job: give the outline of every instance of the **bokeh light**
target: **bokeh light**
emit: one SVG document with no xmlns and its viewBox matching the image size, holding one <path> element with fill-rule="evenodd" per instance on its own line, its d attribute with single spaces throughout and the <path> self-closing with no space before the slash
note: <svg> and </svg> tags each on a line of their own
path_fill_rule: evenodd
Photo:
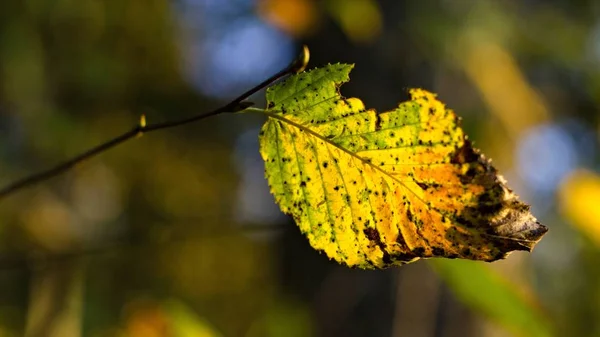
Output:
<svg viewBox="0 0 600 337">
<path fill-rule="evenodd" d="M 390 270 L 366 271 L 344 268 L 312 249 L 291 218 L 281 213 L 268 189 L 258 148 L 258 134 L 264 119 L 252 114 L 229 114 L 138 137 L 81 164 L 69 172 L 0 201 L 0 336 L 162 336 L 177 335 L 226 336 L 342 336 L 539 337 L 600 335 L 600 211 L 600 26 L 598 0 L 505 1 L 243 0 L 65 1 L 0 1 L 0 182 L 6 183 L 64 161 L 133 127 L 144 113 L 152 123 L 208 112 L 285 67 L 304 43 L 311 48 L 310 68 L 336 62 L 357 63 L 343 94 L 362 98 L 368 107 L 393 106 L 404 99 L 401 88 L 419 87 L 436 92 L 461 117 L 464 129 L 550 230 L 533 252 L 519 252 L 493 264 L 451 260 L 418 262 Z M 259 92 L 252 100 L 261 108 L 265 96 Z"/>
<path fill-rule="evenodd" d="M 189 26 L 187 37 L 183 48 L 188 51 L 185 73 L 189 79 L 203 94 L 218 98 L 236 97 L 240 92 L 285 67 L 290 59 L 294 57 L 296 49 L 291 38 L 276 28 L 267 24 L 255 16 L 243 10 L 253 5 L 251 1 L 196 1 L 188 0 L 179 9 Z"/>
<path fill-rule="evenodd" d="M 542 192 L 550 192 L 556 189 L 556 188 L 564 176 L 577 167 L 579 161 L 578 154 L 575 144 L 570 135 L 564 128 L 559 125 L 553 124 L 546 124 L 531 128 L 525 132 L 518 143 L 517 158 L 518 171 L 524 181 L 532 189 Z"/>
</svg>

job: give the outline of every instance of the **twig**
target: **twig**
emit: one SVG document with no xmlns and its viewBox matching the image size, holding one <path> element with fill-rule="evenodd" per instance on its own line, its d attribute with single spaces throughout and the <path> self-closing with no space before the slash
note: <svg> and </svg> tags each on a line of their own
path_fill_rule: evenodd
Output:
<svg viewBox="0 0 600 337">
<path fill-rule="evenodd" d="M 287 67 L 246 92 L 229 103 L 208 113 L 196 115 L 178 120 L 146 125 L 146 120 L 144 115 L 141 116 L 139 124 L 123 134 L 103 143 L 51 168 L 31 175 L 9 184 L 0 190 L 0 199 L 4 198 L 22 189 L 29 187 L 63 173 L 85 160 L 95 156 L 128 140 L 138 135 L 154 131 L 175 127 L 194 122 L 223 113 L 230 112 L 237 112 L 245 109 L 252 105 L 248 102 L 244 102 L 245 99 L 279 79 L 287 75 L 300 72 L 304 70 L 309 60 L 309 52 L 307 46 L 303 46 L 302 53 L 291 63 Z"/>
</svg>

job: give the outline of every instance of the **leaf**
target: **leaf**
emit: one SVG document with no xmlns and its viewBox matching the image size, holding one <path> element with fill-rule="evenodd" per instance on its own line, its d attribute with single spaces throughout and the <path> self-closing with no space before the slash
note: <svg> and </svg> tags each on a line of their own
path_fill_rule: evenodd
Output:
<svg viewBox="0 0 600 337">
<path fill-rule="evenodd" d="M 535 303 L 518 291 L 515 286 L 509 283 L 498 274 L 484 265 L 468 261 L 455 261 L 451 262 L 440 259 L 431 260 L 431 264 L 439 275 L 453 291 L 455 295 L 476 312 L 481 313 L 496 322 L 506 327 L 517 336 L 540 337 L 553 336 L 553 328 L 546 316 Z"/>
<path fill-rule="evenodd" d="M 379 113 L 371 109 L 367 110 L 358 98 L 343 98 L 338 91 L 339 85 L 348 81 L 352 65 L 335 64 L 293 76 L 267 90 L 267 120 L 260 133 L 260 151 L 265 163 L 265 173 L 273 195 L 283 212 L 292 216 L 313 247 L 341 263 L 362 268 L 381 268 L 410 262 L 416 259 L 436 256 L 491 261 L 503 258 L 513 250 L 531 250 L 547 230 L 529 213 L 529 206 L 519 201 L 488 161 L 469 142 L 458 124 L 458 118 L 430 93 L 421 89 L 410 89 L 411 100 L 400 104 L 395 110 Z"/>
</svg>

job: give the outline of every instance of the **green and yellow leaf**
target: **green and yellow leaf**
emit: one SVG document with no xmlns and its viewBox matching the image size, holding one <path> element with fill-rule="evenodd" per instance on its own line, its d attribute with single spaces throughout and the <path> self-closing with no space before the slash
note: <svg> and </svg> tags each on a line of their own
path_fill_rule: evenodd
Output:
<svg viewBox="0 0 600 337">
<path fill-rule="evenodd" d="M 352 65 L 335 64 L 293 76 L 267 90 L 267 121 L 260 132 L 260 151 L 265 163 L 266 177 L 277 202 L 284 213 L 291 215 L 314 248 L 343 264 L 365 268 L 380 268 L 407 263 L 419 258 L 442 257 L 492 261 L 503 258 L 513 250 L 531 250 L 547 230 L 529 213 L 529 206 L 519 201 L 488 161 L 471 144 L 458 124 L 459 118 L 431 93 L 421 89 L 410 89 L 411 100 L 402 103 L 394 110 L 382 113 L 366 108 L 358 98 L 342 98 L 337 88 L 348 80 Z"/>
</svg>

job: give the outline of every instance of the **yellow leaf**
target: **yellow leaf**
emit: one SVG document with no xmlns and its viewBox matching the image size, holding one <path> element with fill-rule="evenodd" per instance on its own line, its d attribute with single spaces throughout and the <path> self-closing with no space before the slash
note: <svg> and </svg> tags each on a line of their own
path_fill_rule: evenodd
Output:
<svg viewBox="0 0 600 337">
<path fill-rule="evenodd" d="M 341 263 L 362 268 L 380 268 L 407 263 L 419 258 L 432 257 L 462 258 L 487 261 L 501 259 L 514 250 L 531 250 L 547 230 L 529 213 L 529 206 L 519 201 L 487 159 L 471 146 L 459 125 L 457 116 L 431 93 L 421 89 L 410 89 L 411 100 L 400 104 L 395 110 L 379 113 L 371 109 L 367 110 L 359 99 L 341 97 L 337 86 L 347 81 L 352 65 L 336 64 L 294 76 L 267 90 L 267 120 L 260 133 L 260 151 L 265 163 L 266 177 L 276 200 L 283 212 L 292 216 L 313 247 Z"/>
</svg>

